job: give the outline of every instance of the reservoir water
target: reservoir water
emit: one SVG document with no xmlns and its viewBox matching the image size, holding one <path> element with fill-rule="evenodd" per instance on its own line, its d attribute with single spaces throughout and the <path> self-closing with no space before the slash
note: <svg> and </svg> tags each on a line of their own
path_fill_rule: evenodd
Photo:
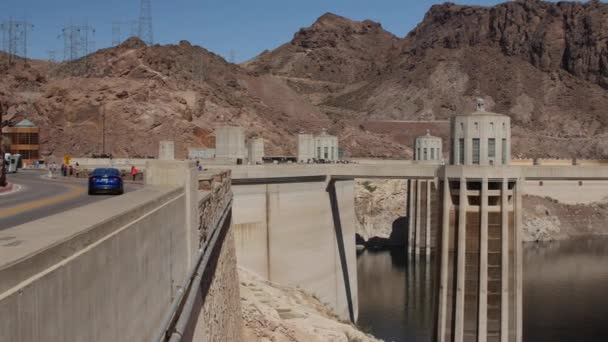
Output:
<svg viewBox="0 0 608 342">
<path fill-rule="evenodd" d="M 524 244 L 524 313 L 524 342 L 608 342 L 608 239 L 591 239 L 585 240 Z M 379 251 L 364 251 L 358 255 L 359 326 L 379 338 L 389 341 L 412 341 L 421 342 L 432 341 L 432 333 L 434 328 L 437 272 L 435 259 L 429 262 L 408 260 L 403 248 Z"/>
</svg>

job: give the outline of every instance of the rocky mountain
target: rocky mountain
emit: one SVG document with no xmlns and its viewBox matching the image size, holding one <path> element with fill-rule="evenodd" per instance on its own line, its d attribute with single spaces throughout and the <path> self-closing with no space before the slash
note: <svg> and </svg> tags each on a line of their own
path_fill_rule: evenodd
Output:
<svg viewBox="0 0 608 342">
<path fill-rule="evenodd" d="M 29 118 L 42 127 L 42 144 L 46 155 L 60 156 L 67 153 L 83 156 L 101 152 L 102 136 L 105 125 L 106 151 L 118 156 L 156 155 L 158 140 L 175 139 L 179 156 L 184 156 L 188 146 L 214 146 L 213 129 L 220 125 L 242 125 L 249 136 L 260 135 L 266 139 L 266 154 L 295 154 L 295 135 L 299 130 L 318 131 L 324 127 L 340 137 L 340 145 L 353 156 L 405 157 L 411 155 L 409 138 L 397 140 L 408 123 L 367 125 L 361 122 L 391 120 L 444 120 L 458 113 L 471 111 L 476 97 L 484 97 L 492 110 L 510 115 L 513 120 L 513 152 L 518 157 L 573 157 L 608 158 L 608 118 L 604 110 L 608 105 L 608 5 L 598 1 L 582 2 L 509 1 L 493 7 L 465 6 L 448 3 L 432 7 L 418 26 L 402 39 L 384 30 L 380 24 L 370 21 L 357 22 L 334 14 L 325 14 L 309 27 L 300 29 L 291 41 L 240 65 L 230 64 L 217 55 L 184 41 L 176 45 L 148 46 L 134 37 L 117 47 L 101 50 L 77 61 L 59 64 L 42 61 L 21 61 L 9 66 L 5 55 L 0 55 L 0 98 L 8 105 L 8 119 Z"/>
<path fill-rule="evenodd" d="M 281 153 L 283 149 L 294 148 L 293 144 L 284 144 L 284 135 L 296 133 L 299 121 L 325 121 L 325 116 L 279 80 L 270 76 L 260 76 L 226 62 L 221 58 L 199 47 L 195 47 L 184 41 L 177 45 L 147 47 L 142 41 L 132 38 L 118 47 L 101 50 L 83 59 L 68 63 L 52 64 L 40 62 L 26 64 L 19 62 L 9 68 L 3 68 L 0 92 L 8 103 L 8 119 L 27 117 L 42 127 L 42 143 L 48 154 L 61 155 L 68 153 L 75 155 L 87 155 L 101 152 L 102 130 L 105 121 L 107 150 L 117 156 L 156 155 L 159 140 L 175 138 L 179 155 L 184 156 L 187 146 L 213 146 L 212 129 L 221 124 L 245 126 L 249 135 L 262 135 L 269 141 L 268 153 Z"/>
<path fill-rule="evenodd" d="M 319 30 L 316 24 L 299 32 L 288 48 L 283 46 L 248 63 L 256 70 L 284 76 L 296 91 L 316 100 L 316 104 L 331 117 L 344 120 L 355 119 L 431 120 L 448 118 L 457 113 L 471 111 L 475 97 L 484 97 L 492 110 L 511 115 L 514 127 L 514 154 L 523 157 L 579 157 L 604 158 L 608 156 L 608 143 L 605 139 L 608 121 L 604 110 L 608 105 L 607 83 L 608 69 L 608 4 L 592 1 L 586 3 L 570 2 L 549 2 L 529 0 L 508 2 L 492 7 L 464 6 L 448 3 L 432 7 L 419 25 L 405 38 L 374 46 L 374 53 L 379 56 L 380 65 L 373 73 L 355 63 L 348 66 L 358 70 L 349 72 L 366 76 L 346 82 L 310 73 L 304 78 L 299 68 L 277 67 L 266 59 L 271 54 L 278 60 L 291 60 L 293 47 L 299 44 L 298 36 L 305 35 L 311 51 L 298 57 L 298 65 L 306 65 L 309 70 L 325 69 L 324 61 L 311 58 L 301 60 L 328 43 L 327 32 Z M 358 60 L 361 52 L 355 48 L 349 50 L 342 44 L 333 52 L 342 58 Z M 370 37 L 385 35 L 374 31 L 366 34 Z M 350 22 L 353 32 L 361 23 Z M 347 19 L 333 18 L 342 24 Z"/>
</svg>

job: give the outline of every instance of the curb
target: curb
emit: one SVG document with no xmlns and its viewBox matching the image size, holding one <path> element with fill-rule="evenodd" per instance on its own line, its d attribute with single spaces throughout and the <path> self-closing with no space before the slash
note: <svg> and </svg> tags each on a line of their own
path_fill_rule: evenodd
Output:
<svg viewBox="0 0 608 342">
<path fill-rule="evenodd" d="M 12 194 L 18 192 L 22 189 L 22 186 L 18 184 L 9 183 L 8 186 L 0 188 L 0 196 L 4 196 Z"/>
<path fill-rule="evenodd" d="M 12 192 L 13 188 L 13 184 L 12 183 L 8 183 L 7 186 L 3 187 L 0 187 L 0 195 L 1 193 Z"/>
</svg>

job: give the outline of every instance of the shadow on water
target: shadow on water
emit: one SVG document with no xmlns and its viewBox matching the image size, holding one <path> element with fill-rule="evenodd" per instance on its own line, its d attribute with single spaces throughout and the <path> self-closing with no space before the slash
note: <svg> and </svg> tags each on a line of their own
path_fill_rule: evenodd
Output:
<svg viewBox="0 0 608 342">
<path fill-rule="evenodd" d="M 431 341 L 431 332 L 434 326 L 435 280 L 435 259 L 420 259 L 408 258 L 404 247 L 381 250 L 365 250 L 358 259 L 358 265 L 359 317 L 358 324 L 376 336 L 387 341 Z"/>
<path fill-rule="evenodd" d="M 571 241 L 533 244 L 526 244 L 524 248 L 524 342 L 554 341 L 559 342 L 599 342 L 608 341 L 608 239 Z M 431 341 L 434 324 L 436 300 L 436 263 L 433 258 L 429 263 L 423 258 L 419 260 L 408 259 L 405 247 L 383 250 L 364 250 L 358 258 L 359 325 L 374 335 L 387 341 Z"/>
</svg>

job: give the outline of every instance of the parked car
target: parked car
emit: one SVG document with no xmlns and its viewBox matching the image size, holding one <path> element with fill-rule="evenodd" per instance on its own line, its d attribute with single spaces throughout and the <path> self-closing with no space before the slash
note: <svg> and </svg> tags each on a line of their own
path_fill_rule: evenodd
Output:
<svg viewBox="0 0 608 342">
<path fill-rule="evenodd" d="M 88 191 L 89 195 L 98 194 L 98 193 L 123 194 L 124 190 L 123 185 L 123 180 L 121 174 L 119 170 L 114 168 L 96 168 L 91 174 L 89 178 L 88 187 Z"/>
</svg>

